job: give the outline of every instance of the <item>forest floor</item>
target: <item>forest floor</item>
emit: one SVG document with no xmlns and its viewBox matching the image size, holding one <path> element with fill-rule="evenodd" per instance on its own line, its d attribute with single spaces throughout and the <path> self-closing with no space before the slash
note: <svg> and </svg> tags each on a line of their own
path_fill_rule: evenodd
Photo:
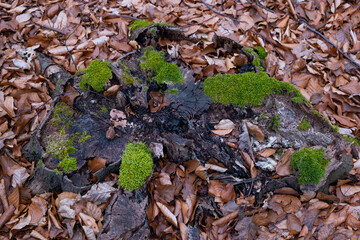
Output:
<svg viewBox="0 0 360 240">
<path fill-rule="evenodd" d="M 314 1 L 285 0 L 281 1 L 213 0 L 188 1 L 180 0 L 126 0 L 85 2 L 71 1 L 16 1 L 0 3 L 0 60 L 1 72 L 0 113 L 0 214 L 0 239 L 113 239 L 117 236 L 123 239 L 142 239 L 150 236 L 156 239 L 360 239 L 360 185 L 359 181 L 360 167 L 358 147 L 360 135 L 360 18 L 359 3 L 355 1 L 328 0 Z M 138 50 L 141 44 L 130 39 L 130 24 L 141 18 L 156 23 L 166 22 L 196 41 L 189 41 L 160 38 L 155 44 L 179 64 L 193 71 L 195 80 L 201 81 L 218 73 L 236 74 L 246 61 L 237 51 L 233 42 L 245 47 L 262 46 L 268 53 L 264 65 L 269 76 L 281 81 L 292 83 L 321 115 L 327 120 L 318 124 L 326 123 L 336 129 L 340 137 L 345 136 L 353 143 L 343 151 L 352 154 L 353 166 L 346 179 L 340 179 L 322 192 L 303 191 L 285 186 L 265 194 L 259 199 L 250 192 L 257 189 L 255 185 L 290 175 L 277 167 L 272 175 L 261 175 L 262 171 L 245 152 L 241 155 L 252 178 L 249 192 L 244 192 L 234 184 L 223 182 L 212 177 L 226 170 L 227 166 L 209 157 L 207 164 L 194 160 L 175 163 L 165 158 L 158 161 L 152 176 L 138 193 L 124 191 L 116 184 L 118 175 L 110 172 L 101 182 L 94 181 L 90 189 L 79 194 L 66 191 L 53 191 L 37 192 L 32 188 L 39 159 L 28 159 L 22 153 L 23 148 L 42 125 L 55 101 L 64 96 L 54 94 L 58 87 L 42 70 L 43 62 L 36 57 L 41 53 L 49 57 L 56 67 L 47 74 L 59 72 L 59 65 L 71 74 L 87 67 L 93 59 L 102 59 L 114 62 L 125 55 Z M 263 157 L 289 163 L 291 153 L 270 147 L 256 153 L 258 158 Z M 84 165 L 94 172 L 109 165 L 104 158 L 95 158 Z M 213 137 L 224 138 L 232 149 L 238 147 L 231 144 L 229 132 L 215 132 Z M 67 101 L 73 102 L 78 96 L 71 86 L 66 87 Z M 218 112 L 212 108 L 219 119 L 225 119 L 228 108 Z M 116 85 L 103 94 L 109 96 L 123 86 Z M 239 135 L 236 129 L 230 134 Z"/>
</svg>

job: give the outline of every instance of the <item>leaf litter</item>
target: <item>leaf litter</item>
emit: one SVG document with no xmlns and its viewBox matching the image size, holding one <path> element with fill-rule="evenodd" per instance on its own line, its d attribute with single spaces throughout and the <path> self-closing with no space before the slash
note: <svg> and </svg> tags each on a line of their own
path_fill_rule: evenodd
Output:
<svg viewBox="0 0 360 240">
<path fill-rule="evenodd" d="M 106 59 L 114 61 L 122 55 L 136 49 L 129 41 L 128 27 L 133 19 L 121 15 L 150 19 L 156 22 L 165 22 L 179 26 L 184 30 L 186 36 L 195 36 L 204 39 L 200 45 L 188 42 L 175 47 L 177 56 L 195 72 L 197 79 L 220 73 L 233 73 L 235 67 L 245 64 L 232 45 L 218 49 L 212 40 L 215 35 L 225 36 L 249 47 L 261 44 L 269 53 L 266 63 L 268 73 L 277 79 L 293 83 L 314 106 L 331 123 L 350 130 L 347 135 L 360 138 L 359 102 L 359 69 L 349 62 L 330 44 L 296 19 L 300 17 L 305 19 L 328 39 L 334 43 L 354 61 L 359 61 L 358 23 L 360 18 L 356 7 L 345 1 L 300 2 L 294 5 L 290 0 L 287 4 L 274 1 L 252 3 L 247 1 L 206 1 L 215 8 L 231 17 L 224 17 L 207 8 L 202 2 L 178 1 L 175 7 L 174 2 L 160 1 L 155 5 L 147 1 L 126 1 L 115 3 L 40 2 L 36 5 L 16 1 L 11 4 L 1 3 L 0 7 L 8 15 L 0 21 L 0 30 L 3 40 L 0 44 L 2 52 L 0 60 L 1 70 L 0 118 L 1 122 L 0 148 L 4 149 L 1 158 L 1 173 L 7 198 L 10 205 L 6 210 L 3 198 L 1 204 L 3 216 L 12 212 L 1 224 L 7 233 L 10 228 L 12 236 L 25 239 L 30 236 L 40 239 L 71 236 L 80 230 L 73 228 L 76 222 L 81 225 L 87 239 L 95 239 L 100 220 L 99 213 L 92 215 L 90 208 L 102 209 L 115 189 L 108 185 L 98 185 L 96 190 L 90 191 L 83 197 L 87 203 L 84 212 L 78 213 L 81 219 L 73 220 L 72 208 L 77 205 L 74 196 L 60 200 L 56 193 L 45 193 L 41 196 L 30 196 L 25 187 L 31 173 L 32 163 L 23 158 L 19 150 L 44 120 L 51 103 L 49 88 L 54 87 L 49 80 L 39 75 L 39 63 L 32 48 L 40 45 L 43 52 L 49 54 L 55 62 L 71 72 L 84 68 L 94 58 Z M 359 187 L 353 183 L 343 185 L 329 187 L 329 195 L 316 194 L 303 201 L 292 195 L 272 195 L 265 202 L 260 210 L 246 209 L 247 216 L 237 223 L 253 216 L 252 222 L 263 228 L 251 226 L 257 231 L 257 239 L 268 238 L 288 239 L 298 234 L 301 238 L 312 234 L 321 240 L 330 236 L 348 239 L 356 236 L 359 226 L 356 206 L 359 196 Z M 188 222 L 193 221 L 196 208 L 214 211 L 213 206 L 203 206 L 200 199 L 212 194 L 218 205 L 233 201 L 240 206 L 249 204 L 250 198 L 235 194 L 231 185 L 206 178 L 222 168 L 214 163 L 207 166 L 179 167 L 175 174 L 171 173 L 154 188 L 152 195 L 173 192 L 167 200 L 160 197 L 151 200 L 154 211 L 148 219 L 156 223 L 155 232 L 160 236 L 169 235 L 186 239 L 191 231 Z M 221 217 L 206 216 L 199 222 L 201 238 L 221 239 L 229 237 L 227 230 L 231 227 L 230 223 L 238 218 L 238 212 L 234 211 Z M 276 167 L 277 174 L 285 177 L 289 172 L 289 158 L 282 155 L 281 164 Z M 61 207 L 71 221 L 62 225 L 59 216 Z M 259 130 L 248 130 L 260 143 L 262 138 Z M 172 43 L 163 38 L 160 43 L 164 49 Z M 230 127 L 221 132 L 220 136 L 225 136 L 233 131 Z M 244 153 L 250 164 L 252 159 L 248 153 Z M 93 169 L 98 169 L 102 164 L 94 163 Z M 353 177 L 358 178 L 359 173 L 355 168 Z M 269 153 L 263 151 L 261 156 L 270 157 Z M 311 217 L 316 225 L 308 224 Z M 124 123 L 116 119 L 114 125 Z M 240 22 L 235 25 L 233 17 Z M 275 212 L 283 217 L 275 216 Z"/>
</svg>

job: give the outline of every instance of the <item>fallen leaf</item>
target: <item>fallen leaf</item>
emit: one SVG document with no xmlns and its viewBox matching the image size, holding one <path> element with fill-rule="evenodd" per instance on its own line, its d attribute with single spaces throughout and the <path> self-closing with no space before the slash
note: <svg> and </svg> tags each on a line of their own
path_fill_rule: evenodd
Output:
<svg viewBox="0 0 360 240">
<path fill-rule="evenodd" d="M 88 167 L 92 174 L 96 172 L 101 169 L 105 168 L 106 166 L 106 159 L 100 158 L 94 158 L 88 161 Z"/>
<path fill-rule="evenodd" d="M 356 193 L 360 192 L 360 186 L 345 185 L 341 185 L 343 186 L 340 186 L 341 191 L 344 196 L 351 196 L 355 194 Z"/>
<path fill-rule="evenodd" d="M 165 216 L 168 221 L 173 225 L 176 227 L 178 226 L 177 220 L 174 214 L 163 204 L 159 202 L 156 202 L 156 203 L 160 210 Z"/>
<path fill-rule="evenodd" d="M 251 135 L 258 141 L 261 143 L 264 139 L 264 135 L 260 128 L 258 126 L 251 123 L 247 121 L 245 122 L 249 133 Z"/>
<path fill-rule="evenodd" d="M 269 157 L 275 153 L 276 151 L 275 149 L 267 148 L 263 151 L 258 153 L 260 155 L 264 157 Z"/>
<path fill-rule="evenodd" d="M 277 165 L 276 166 L 276 173 L 280 176 L 286 176 L 292 174 L 291 166 L 290 165 L 291 155 L 295 153 L 296 152 L 294 149 L 290 148 L 291 149 L 286 149 L 285 151 L 280 158 L 280 159 Z"/>
</svg>

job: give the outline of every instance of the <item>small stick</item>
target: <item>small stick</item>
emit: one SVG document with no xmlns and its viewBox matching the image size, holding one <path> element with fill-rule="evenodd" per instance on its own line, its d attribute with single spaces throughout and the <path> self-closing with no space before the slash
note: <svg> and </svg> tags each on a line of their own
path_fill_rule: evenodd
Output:
<svg viewBox="0 0 360 240">
<path fill-rule="evenodd" d="M 51 27 L 46 25 L 39 24 L 35 22 L 33 22 L 34 24 L 47 29 L 54 31 L 63 35 L 65 35 L 67 34 L 63 31 L 56 28 Z"/>
<path fill-rule="evenodd" d="M 118 17 L 127 18 L 135 20 L 141 20 L 141 19 L 131 16 L 127 15 L 115 14 L 98 14 L 94 16 L 99 17 Z"/>
<path fill-rule="evenodd" d="M 203 0 L 200 1 L 208 8 L 215 13 L 219 15 L 230 19 L 237 23 L 248 23 L 244 21 L 240 21 L 229 16 L 225 14 L 219 12 L 213 8 L 207 3 Z"/>
<path fill-rule="evenodd" d="M 13 215 L 15 210 L 15 207 L 12 205 L 10 205 L 6 211 L 0 216 L 0 229 L 8 222 Z"/>
<path fill-rule="evenodd" d="M 298 18 L 296 14 L 294 6 L 292 0 L 287 0 L 288 3 L 290 8 L 290 11 L 296 20 L 298 20 Z"/>
<path fill-rule="evenodd" d="M 304 23 L 307 28 L 311 31 L 315 33 L 325 40 L 328 43 L 337 49 L 339 53 L 354 65 L 358 68 L 360 68 L 360 64 L 355 61 L 352 59 L 344 52 L 335 44 L 332 42 L 321 33 L 312 27 L 303 19 L 299 19 L 298 22 L 300 23 Z"/>
<path fill-rule="evenodd" d="M 5 210 L 6 211 L 9 207 L 8 201 L 6 195 L 5 187 L 5 183 L 4 179 L 1 179 L 0 184 L 0 196 L 3 206 Z"/>
</svg>

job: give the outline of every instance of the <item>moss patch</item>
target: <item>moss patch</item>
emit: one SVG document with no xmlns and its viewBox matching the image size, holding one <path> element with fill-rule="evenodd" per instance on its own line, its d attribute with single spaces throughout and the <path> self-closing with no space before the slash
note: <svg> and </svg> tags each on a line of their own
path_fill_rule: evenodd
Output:
<svg viewBox="0 0 360 240">
<path fill-rule="evenodd" d="M 169 63 L 165 61 L 164 53 L 156 51 L 151 48 L 146 48 L 143 56 L 141 57 L 142 61 L 140 64 L 140 67 L 145 70 L 150 72 L 154 75 L 153 80 L 159 84 L 168 83 L 177 83 L 181 84 L 184 80 L 183 76 L 180 71 L 178 66 L 175 64 Z"/>
<path fill-rule="evenodd" d="M 318 184 L 325 175 L 325 170 L 331 159 L 326 159 L 324 156 L 324 150 L 320 149 L 304 148 L 291 156 L 291 166 L 294 171 L 299 171 L 298 178 L 298 183 L 302 185 L 307 184 L 312 184 L 310 183 Z"/>
<path fill-rule="evenodd" d="M 140 28 L 144 28 L 151 25 L 156 26 L 173 26 L 173 25 L 165 23 L 166 22 L 158 23 L 153 23 L 146 20 L 135 20 L 130 26 L 130 34 L 132 35 L 135 31 L 136 30 Z M 152 30 L 151 28 L 151 33 L 154 34 L 156 33 L 156 30 Z"/>
<path fill-rule="evenodd" d="M 256 73 L 250 72 L 240 74 L 228 75 L 217 74 L 213 77 L 207 78 L 204 83 L 204 90 L 205 94 L 212 98 L 213 101 L 228 104 L 230 103 L 234 105 L 243 108 L 247 106 L 259 106 L 263 104 L 263 101 L 273 93 L 277 94 L 281 94 L 282 92 L 286 92 L 290 95 L 302 99 L 302 102 L 306 102 L 305 98 L 301 94 L 299 90 L 294 87 L 291 83 L 278 81 L 274 78 L 270 78 L 265 72 Z"/>
<path fill-rule="evenodd" d="M 353 143 L 358 146 L 360 147 L 360 141 L 357 139 L 352 137 L 344 136 L 343 136 L 345 140 L 346 140 Z"/>
<path fill-rule="evenodd" d="M 153 163 L 150 149 L 143 142 L 139 142 L 135 144 L 130 142 L 126 147 L 123 154 L 120 168 L 118 184 L 127 190 L 131 191 L 139 189 L 144 183 L 147 177 L 149 177 L 152 172 Z"/>
<path fill-rule="evenodd" d="M 262 59 L 263 59 L 264 61 L 267 56 L 268 55 L 265 49 L 260 46 L 256 46 L 252 48 L 256 51 L 257 51 L 258 56 Z"/>
<path fill-rule="evenodd" d="M 278 129 L 281 125 L 281 120 L 279 114 L 276 114 L 273 118 L 271 124 L 272 131 L 273 129 L 274 131 Z"/>
<path fill-rule="evenodd" d="M 99 92 L 104 91 L 104 84 L 112 77 L 112 73 L 110 67 L 110 63 L 108 62 L 103 62 L 100 60 L 96 59 L 96 60 L 91 61 L 88 67 L 84 70 L 83 70 L 85 73 L 80 79 L 79 85 L 82 90 L 86 90 L 87 86 L 88 85 L 89 85 L 95 90 Z"/>
<path fill-rule="evenodd" d="M 73 122 L 72 117 L 74 113 L 72 109 L 68 105 L 63 102 L 59 102 L 55 107 L 53 118 L 53 121 L 51 122 L 51 126 L 60 128 L 58 133 L 47 136 L 46 155 L 47 156 L 51 155 L 53 157 L 61 160 L 58 165 L 65 173 L 71 171 L 77 170 L 76 162 L 75 158 L 68 156 L 77 152 L 74 146 L 74 142 L 77 141 L 80 143 L 83 143 L 90 138 L 85 131 L 81 133 L 75 133 L 70 135 L 66 134 L 66 130 Z M 60 169 L 56 171 L 61 172 Z"/>
<path fill-rule="evenodd" d="M 297 126 L 298 130 L 302 131 L 310 129 L 311 127 L 307 119 L 305 118 L 303 118 L 301 122 L 298 126 L 298 128 Z"/>
</svg>

